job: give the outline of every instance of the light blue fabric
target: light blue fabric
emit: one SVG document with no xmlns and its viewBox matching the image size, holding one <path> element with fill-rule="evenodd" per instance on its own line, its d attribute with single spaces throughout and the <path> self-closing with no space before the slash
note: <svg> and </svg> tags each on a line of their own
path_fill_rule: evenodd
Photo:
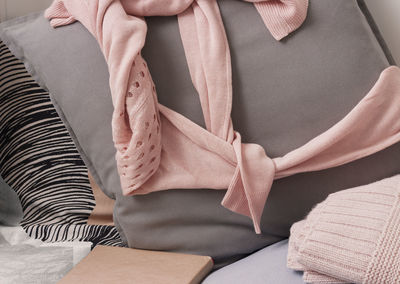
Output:
<svg viewBox="0 0 400 284">
<path fill-rule="evenodd" d="M 297 272 L 287 268 L 286 263 L 288 244 L 288 240 L 283 240 L 256 252 L 247 257 L 235 262 L 212 273 L 203 280 L 202 284 L 252 284 L 303 284 L 302 276 L 302 272 Z"/>
</svg>

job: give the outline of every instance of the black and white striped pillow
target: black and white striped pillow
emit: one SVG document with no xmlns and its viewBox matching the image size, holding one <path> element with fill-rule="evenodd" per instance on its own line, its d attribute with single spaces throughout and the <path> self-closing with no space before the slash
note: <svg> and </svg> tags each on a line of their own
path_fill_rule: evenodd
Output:
<svg viewBox="0 0 400 284">
<path fill-rule="evenodd" d="M 25 68 L 24 64 L 13 55 L 4 43 L 0 41 L 0 173 L 3 178 L 18 194 L 24 211 L 24 217 L 21 225 L 31 237 L 51 242 L 75 240 L 90 241 L 95 244 L 122 246 L 121 240 L 115 227 L 102 225 L 88 225 L 87 220 L 95 205 L 94 199 L 88 178 L 87 169 L 80 156 L 67 130 L 55 110 L 50 100 L 48 93 L 35 82 Z"/>
</svg>

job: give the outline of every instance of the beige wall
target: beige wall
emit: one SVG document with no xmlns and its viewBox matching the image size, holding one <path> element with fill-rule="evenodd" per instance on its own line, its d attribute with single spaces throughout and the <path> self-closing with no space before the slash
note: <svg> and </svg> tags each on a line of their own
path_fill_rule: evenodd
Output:
<svg viewBox="0 0 400 284">
<path fill-rule="evenodd" d="M 39 11 L 44 9 L 49 6 L 52 0 L 0 0 L 0 20 L 4 20 L 12 18 L 20 15 L 24 15 L 33 12 Z"/>
<path fill-rule="evenodd" d="M 369 9 L 383 36 L 396 61 L 397 65 L 400 65 L 400 0 L 365 0 Z"/>
<path fill-rule="evenodd" d="M 382 34 L 398 64 L 400 64 L 400 0 L 365 0 Z M 0 21 L 33 12 L 45 9 L 53 0 L 0 0 Z M 316 0 L 319 1 L 336 1 L 334 0 Z"/>
</svg>

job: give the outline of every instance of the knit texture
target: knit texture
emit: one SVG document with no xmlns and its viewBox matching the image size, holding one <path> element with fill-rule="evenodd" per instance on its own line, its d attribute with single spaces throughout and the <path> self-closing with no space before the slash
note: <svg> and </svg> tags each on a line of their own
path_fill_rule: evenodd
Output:
<svg viewBox="0 0 400 284">
<path fill-rule="evenodd" d="M 349 114 L 335 125 L 306 144 L 282 157 L 271 159 L 260 145 L 242 142 L 241 135 L 235 130 L 231 119 L 232 99 L 232 75 L 230 51 L 217 0 L 55 0 L 45 14 L 53 27 L 71 23 L 76 20 L 81 22 L 97 40 L 107 62 L 110 76 L 110 86 L 114 108 L 112 125 L 118 170 L 124 195 L 134 195 L 169 189 L 204 188 L 227 190 L 221 204 L 228 209 L 252 219 L 256 233 L 261 233 L 260 223 L 264 207 L 274 179 L 302 172 L 320 170 L 340 165 L 374 153 L 400 141 L 400 121 L 398 117 L 400 105 L 400 69 L 393 67 L 385 69 L 373 88 Z M 144 16 L 177 15 L 183 45 L 192 81 L 199 95 L 206 128 L 201 127 L 178 113 L 158 103 L 155 87 L 141 53 L 145 40 L 147 28 Z M 247 0 L 254 3 L 266 26 L 275 38 L 279 39 L 298 28 L 306 19 L 308 0 L 273 0 L 269 1 Z"/>
<path fill-rule="evenodd" d="M 293 1 L 289 0 L 281 0 L 278 5 L 275 1 L 262 1 L 254 3 L 255 7 L 262 17 L 265 24 L 275 39 L 279 40 L 285 37 L 291 32 L 299 27 L 304 20 L 304 17 L 307 13 L 308 4 L 308 0 Z"/>
<path fill-rule="evenodd" d="M 327 199 L 312 210 L 305 220 L 294 224 L 291 229 L 288 254 L 288 268 L 305 271 L 303 280 L 308 283 L 362 283 L 377 284 L 381 283 L 390 284 L 400 283 L 400 174 L 392 177 L 370 184 L 330 194 Z"/>
</svg>

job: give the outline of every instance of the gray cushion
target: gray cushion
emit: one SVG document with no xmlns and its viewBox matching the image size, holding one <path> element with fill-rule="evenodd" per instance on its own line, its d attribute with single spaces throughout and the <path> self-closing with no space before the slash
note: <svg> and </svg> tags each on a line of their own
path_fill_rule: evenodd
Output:
<svg viewBox="0 0 400 284">
<path fill-rule="evenodd" d="M 265 208 L 261 224 L 263 235 L 255 235 L 250 219 L 231 212 L 219 205 L 226 191 L 206 189 L 173 189 L 141 196 L 122 197 L 115 162 L 110 123 L 112 110 L 106 65 L 96 42 L 79 23 L 53 30 L 45 19 L 34 15 L 3 24 L 1 36 L 18 57 L 22 57 L 37 80 L 51 91 L 53 101 L 73 134 L 85 161 L 100 187 L 110 196 L 116 198 L 114 220 L 124 241 L 132 247 L 209 255 L 213 257 L 217 268 L 232 262 L 288 236 L 290 224 L 304 217 L 314 204 L 323 200 L 329 193 L 380 179 L 400 172 L 400 145 L 396 145 L 369 157 L 332 169 L 288 177 L 275 182 Z M 271 157 L 276 157 L 302 145 L 337 122 L 354 107 L 372 86 L 388 63 L 383 51 L 367 21 L 354 0 L 311 0 L 308 18 L 300 29 L 281 42 L 276 42 L 268 32 L 252 4 L 241 1 L 219 1 L 231 49 L 233 73 L 233 124 L 247 142 L 254 142 L 263 146 Z M 183 114 L 199 124 L 204 125 L 198 97 L 191 82 L 175 17 L 148 17 L 149 32 L 143 53 L 147 61 L 157 87 L 160 102 Z"/>
<path fill-rule="evenodd" d="M 23 218 L 23 212 L 22 208 L 21 203 L 15 191 L 6 184 L 4 180 L 0 176 L 0 225 L 13 226 L 17 226 Z"/>
<path fill-rule="evenodd" d="M 303 284 L 302 275 L 304 273 L 291 270 L 286 267 L 286 263 L 288 247 L 288 240 L 284 240 L 260 250 L 242 259 L 220 269 L 208 275 L 202 282 L 202 284 L 241 284 L 245 283 L 258 284 Z"/>
</svg>

